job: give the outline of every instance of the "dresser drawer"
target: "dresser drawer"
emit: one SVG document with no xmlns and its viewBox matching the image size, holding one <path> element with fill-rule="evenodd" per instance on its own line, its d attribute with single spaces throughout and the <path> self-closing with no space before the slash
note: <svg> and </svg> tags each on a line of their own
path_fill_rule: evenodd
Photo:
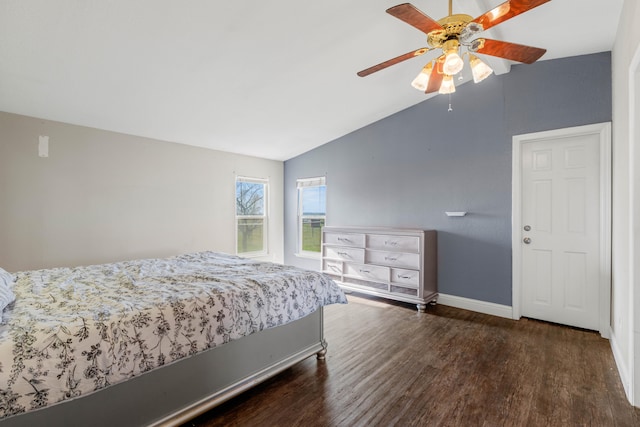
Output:
<svg viewBox="0 0 640 427">
<path fill-rule="evenodd" d="M 323 266 L 322 270 L 323 272 L 332 274 L 337 275 L 341 275 L 342 273 L 342 261 L 323 260 Z"/>
<path fill-rule="evenodd" d="M 388 282 L 390 269 L 386 267 L 371 265 L 367 265 L 351 264 L 347 263 L 345 266 L 345 274 L 351 277 L 358 278 L 380 282 Z"/>
<path fill-rule="evenodd" d="M 365 247 L 365 234 L 348 233 L 326 232 L 324 234 L 324 243 L 331 245 L 337 245 L 357 247 Z"/>
<path fill-rule="evenodd" d="M 340 260 L 360 262 L 364 262 L 364 249 L 356 248 L 324 246 L 324 257 L 334 259 Z"/>
<path fill-rule="evenodd" d="M 417 288 L 420 282 L 420 272 L 416 270 L 401 269 L 395 268 L 391 268 L 391 282 L 405 285 Z"/>
<path fill-rule="evenodd" d="M 393 250 L 416 253 L 420 252 L 420 237 L 416 236 L 403 236 L 385 235 L 367 234 L 367 247 L 371 249 L 384 250 Z"/>
<path fill-rule="evenodd" d="M 366 263 L 377 264 L 394 267 L 414 269 L 420 269 L 420 255 L 416 253 L 395 252 L 379 251 L 371 251 L 367 251 L 366 256 Z"/>
</svg>

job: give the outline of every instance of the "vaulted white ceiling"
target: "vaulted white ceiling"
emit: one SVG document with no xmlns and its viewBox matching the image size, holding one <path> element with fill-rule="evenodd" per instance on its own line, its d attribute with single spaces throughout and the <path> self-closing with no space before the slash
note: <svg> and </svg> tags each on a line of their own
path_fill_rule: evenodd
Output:
<svg viewBox="0 0 640 427">
<path fill-rule="evenodd" d="M 146 137 L 279 160 L 288 159 L 427 99 L 408 84 L 435 53 L 394 66 L 362 79 L 355 72 L 425 45 L 424 34 L 384 12 L 399 1 L 367 0 L 326 0 L 311 2 L 292 0 L 234 1 L 188 0 L 0 0 L 0 111 L 19 114 Z M 548 49 L 541 61 L 612 50 L 623 0 L 553 0 L 492 29 L 489 37 Z M 454 12 L 477 16 L 499 4 L 504 0 L 453 0 Z M 411 3 L 436 20 L 448 14 L 448 0 L 415 0 Z M 507 72 L 510 64 L 487 56 L 483 57 L 499 72 Z"/>
</svg>

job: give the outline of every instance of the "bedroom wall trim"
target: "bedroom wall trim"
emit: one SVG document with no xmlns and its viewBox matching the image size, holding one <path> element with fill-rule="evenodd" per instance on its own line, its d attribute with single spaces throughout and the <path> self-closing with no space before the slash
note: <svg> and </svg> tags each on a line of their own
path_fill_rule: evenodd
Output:
<svg viewBox="0 0 640 427">
<path fill-rule="evenodd" d="M 438 304 L 449 306 L 495 316 L 512 319 L 513 318 L 512 307 L 504 305 L 488 302 L 473 299 L 452 295 L 444 294 L 440 293 L 438 297 Z"/>
<path fill-rule="evenodd" d="M 640 306 L 640 276 L 637 271 L 640 260 L 640 239 L 638 239 L 640 227 L 640 221 L 637 216 L 640 211 L 640 187 L 638 183 L 638 168 L 640 157 L 640 153 L 636 146 L 640 138 L 640 129 L 638 125 L 638 117 L 640 117 L 640 46 L 637 45 L 628 70 L 629 100 L 629 115 L 628 119 L 629 127 L 629 221 L 628 225 L 631 237 L 629 241 L 629 306 L 629 353 L 628 358 L 629 362 L 625 372 L 619 367 L 620 375 L 624 377 L 623 382 L 629 401 L 635 406 L 640 407 L 640 362 L 640 318 L 637 313 Z"/>
<path fill-rule="evenodd" d="M 631 396 L 633 383 L 632 384 L 633 379 L 630 373 L 629 367 L 626 363 L 626 359 L 623 357 L 623 353 L 620 347 L 619 340 L 615 334 L 614 328 L 610 328 L 610 344 L 614 358 L 622 384 L 628 399 L 632 402 Z"/>
</svg>

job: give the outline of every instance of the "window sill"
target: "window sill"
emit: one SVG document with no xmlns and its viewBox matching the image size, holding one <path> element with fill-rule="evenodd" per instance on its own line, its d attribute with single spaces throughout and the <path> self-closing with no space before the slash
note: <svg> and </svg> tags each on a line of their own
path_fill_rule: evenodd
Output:
<svg viewBox="0 0 640 427">
<path fill-rule="evenodd" d="M 236 255 L 240 257 L 247 258 L 261 258 L 268 257 L 269 255 L 269 253 L 264 252 L 256 253 L 258 252 L 254 252 L 250 253 L 237 253 Z"/>
<path fill-rule="evenodd" d="M 318 254 L 299 252 L 297 252 L 293 254 L 298 258 L 302 258 L 320 260 L 321 258 L 321 256 L 318 252 Z"/>
</svg>

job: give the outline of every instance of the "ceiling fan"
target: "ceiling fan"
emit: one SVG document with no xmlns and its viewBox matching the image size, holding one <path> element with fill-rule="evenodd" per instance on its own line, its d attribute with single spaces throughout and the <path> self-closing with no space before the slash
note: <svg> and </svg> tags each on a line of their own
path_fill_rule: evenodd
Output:
<svg viewBox="0 0 640 427">
<path fill-rule="evenodd" d="M 409 3 L 404 3 L 390 8 L 385 11 L 426 34 L 428 46 L 409 52 L 358 72 L 358 76 L 363 77 L 409 59 L 419 56 L 436 49 L 442 49 L 442 55 L 427 64 L 412 83 L 415 88 L 428 93 L 437 92 L 447 94 L 455 92 L 453 77 L 464 68 L 463 56 L 468 54 L 474 80 L 477 83 L 490 75 L 494 71 L 474 54 L 479 53 L 524 63 L 531 64 L 540 58 L 547 51 L 544 49 L 484 38 L 474 38 L 477 34 L 529 10 L 545 3 L 551 0 L 509 0 L 476 18 L 465 14 L 452 14 L 452 0 L 449 0 L 449 15 L 437 21 L 434 20 Z M 460 56 L 461 49 L 467 50 Z"/>
</svg>

